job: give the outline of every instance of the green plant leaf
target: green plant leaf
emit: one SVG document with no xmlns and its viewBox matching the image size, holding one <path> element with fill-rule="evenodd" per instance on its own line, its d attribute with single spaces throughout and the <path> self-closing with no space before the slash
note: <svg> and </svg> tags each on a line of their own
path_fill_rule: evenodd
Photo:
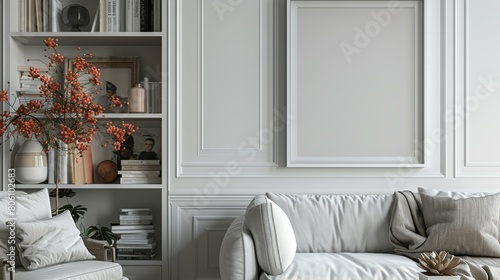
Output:
<svg viewBox="0 0 500 280">
<path fill-rule="evenodd" d="M 70 198 L 75 196 L 76 194 L 76 192 L 71 189 L 59 189 L 59 198 L 62 198 L 66 197 Z M 50 192 L 49 196 L 51 197 L 55 197 L 56 195 L 56 190 L 54 189 Z"/>
<path fill-rule="evenodd" d="M 111 246 L 114 242 L 120 239 L 119 235 L 112 232 L 110 228 L 98 225 L 95 226 L 89 226 L 85 232 L 85 235 L 89 238 L 95 239 L 98 240 L 104 240 L 108 242 Z"/>
<path fill-rule="evenodd" d="M 66 205 L 60 207 L 59 209 L 59 213 L 63 213 L 64 211 L 69 210 L 72 217 L 75 223 L 77 223 L 79 219 L 81 219 L 85 214 L 87 210 L 87 208 L 81 205 L 78 205 L 74 206 L 70 204 L 66 204 Z M 55 211 L 53 211 L 53 215 L 55 215 Z"/>
</svg>

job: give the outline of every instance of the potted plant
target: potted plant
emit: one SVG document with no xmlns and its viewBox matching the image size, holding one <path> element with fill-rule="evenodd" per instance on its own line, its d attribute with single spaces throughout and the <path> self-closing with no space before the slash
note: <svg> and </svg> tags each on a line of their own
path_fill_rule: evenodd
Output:
<svg viewBox="0 0 500 280">
<path fill-rule="evenodd" d="M 461 259 L 445 251 L 441 251 L 437 253 L 433 251 L 429 253 L 422 253 L 421 256 L 418 260 L 417 266 L 426 271 L 419 274 L 419 280 L 459 280 L 461 276 L 457 276 L 456 270 L 461 261 Z"/>
<path fill-rule="evenodd" d="M 70 212 L 75 224 L 79 223 L 79 227 L 82 233 L 81 234 L 83 238 L 90 238 L 96 240 L 105 241 L 112 246 L 116 241 L 120 239 L 119 235 L 113 233 L 109 227 L 102 226 L 98 225 L 92 225 L 86 228 L 81 221 L 88 209 L 82 205 L 74 205 L 69 202 L 69 198 L 75 197 L 76 192 L 71 189 L 59 189 L 59 198 L 66 198 L 67 203 L 59 208 L 57 212 L 61 213 L 67 210 Z M 50 194 L 51 197 L 56 197 L 56 190 L 52 190 Z M 52 215 L 56 215 L 56 211 L 54 210 Z"/>
</svg>

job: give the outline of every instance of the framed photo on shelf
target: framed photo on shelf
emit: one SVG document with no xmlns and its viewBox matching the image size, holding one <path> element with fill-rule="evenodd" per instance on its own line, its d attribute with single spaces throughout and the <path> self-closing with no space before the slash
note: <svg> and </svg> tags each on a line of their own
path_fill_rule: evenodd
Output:
<svg viewBox="0 0 500 280">
<path fill-rule="evenodd" d="M 94 97 L 94 102 L 99 104 L 105 108 L 106 112 L 119 113 L 127 112 L 126 106 L 119 108 L 113 108 L 108 111 L 108 97 L 111 95 L 116 95 L 116 97 L 123 101 L 127 101 L 128 90 L 139 82 L 139 57 L 133 56 L 135 57 L 97 57 L 87 58 L 87 60 L 100 70 L 101 75 L 100 79 L 102 83 L 98 88 L 99 94 Z M 65 71 L 73 68 L 73 62 L 77 61 L 75 57 L 66 58 L 65 65 Z M 93 90 L 93 85 L 88 85 L 89 92 Z"/>
<path fill-rule="evenodd" d="M 137 159 L 148 160 L 158 159 L 161 160 L 161 127 L 141 127 L 132 135 L 134 138 L 134 155 Z"/>
</svg>

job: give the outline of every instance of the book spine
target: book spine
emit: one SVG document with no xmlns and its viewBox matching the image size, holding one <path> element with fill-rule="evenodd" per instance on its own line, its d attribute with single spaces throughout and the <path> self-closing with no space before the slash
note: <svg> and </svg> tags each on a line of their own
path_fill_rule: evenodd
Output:
<svg viewBox="0 0 500 280">
<path fill-rule="evenodd" d="M 117 0 L 117 23 L 118 27 L 117 31 L 121 32 L 125 32 L 125 12 L 126 14 L 125 7 L 125 0 Z"/>
<path fill-rule="evenodd" d="M 148 105 L 147 111 L 148 113 L 152 113 L 152 111 L 150 109 L 150 99 L 151 101 L 149 94 L 150 96 L 149 79 L 148 77 L 144 77 L 143 84 L 143 85 L 145 92 L 146 97 L 147 95 L 146 101 Z"/>
<path fill-rule="evenodd" d="M 36 31 L 39 32 L 43 32 L 43 17 L 42 4 L 42 0 L 35 0 L 35 9 L 36 27 Z"/>
<path fill-rule="evenodd" d="M 49 4 L 50 0 L 43 0 L 42 4 L 43 4 L 42 10 L 43 12 L 43 30 L 44 32 L 48 32 L 50 31 L 49 26 L 49 19 L 50 17 L 49 12 L 50 12 L 49 8 Z"/>
<path fill-rule="evenodd" d="M 133 1 L 135 0 L 126 0 L 125 7 L 125 31 L 128 32 L 133 32 Z"/>
<path fill-rule="evenodd" d="M 149 10 L 149 0 L 140 0 L 140 31 L 142 32 L 146 32 L 150 30 L 148 30 L 149 20 L 148 16 Z"/>
<path fill-rule="evenodd" d="M 160 161 L 158 160 L 121 160 L 121 165 L 160 165 Z"/>
<path fill-rule="evenodd" d="M 133 0 L 133 10 L 132 27 L 133 27 L 132 31 L 135 32 L 140 32 L 140 0 Z"/>
<path fill-rule="evenodd" d="M 148 15 L 149 22 L 148 23 L 148 31 L 154 31 L 154 11 L 156 8 L 154 5 L 154 0 L 149 0 L 148 3 L 149 4 Z"/>
<path fill-rule="evenodd" d="M 128 175 L 160 175 L 160 171 L 146 171 L 148 170 L 126 171 L 121 170 L 117 172 L 119 173 L 117 174 Z"/>
<path fill-rule="evenodd" d="M 106 32 L 107 30 L 107 0 L 100 0 L 99 4 L 100 8 L 99 19 L 99 28 L 100 32 Z"/>
<path fill-rule="evenodd" d="M 156 7 L 154 11 L 154 29 L 153 31 L 157 32 L 161 32 L 161 1 L 159 0 L 154 0 L 155 2 L 155 7 Z"/>
<path fill-rule="evenodd" d="M 109 32 L 113 32 L 113 17 L 112 19 L 113 13 L 113 0 L 105 0 L 106 2 L 106 10 L 107 14 L 106 19 L 106 31 Z"/>
</svg>

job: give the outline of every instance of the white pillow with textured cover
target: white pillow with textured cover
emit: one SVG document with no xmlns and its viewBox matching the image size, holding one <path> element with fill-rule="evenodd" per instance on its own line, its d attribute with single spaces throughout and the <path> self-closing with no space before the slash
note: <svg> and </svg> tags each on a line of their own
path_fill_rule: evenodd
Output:
<svg viewBox="0 0 500 280">
<path fill-rule="evenodd" d="M 15 202 L 16 214 L 15 212 L 16 223 L 21 222 L 29 222 L 39 220 L 44 220 L 52 217 L 48 189 L 44 188 L 44 189 L 28 194 L 24 192 L 15 192 Z M 9 197 L 9 193 L 5 191 L 0 193 L 0 258 L 10 259 L 7 257 L 10 245 L 8 244 L 9 230 L 6 224 L 12 217 L 9 212 L 9 201 L 13 201 Z"/>
<path fill-rule="evenodd" d="M 245 217 L 245 224 L 252 234 L 255 244 L 257 260 L 262 270 L 271 275 L 278 275 L 283 273 L 293 261 L 296 253 L 297 244 L 292 226 L 286 214 L 280 207 L 265 196 L 258 196 L 252 200 L 247 209 Z"/>
<path fill-rule="evenodd" d="M 95 257 L 89 253 L 80 236 L 80 232 L 76 226 L 68 210 L 59 215 L 47 220 L 24 223 L 17 223 L 17 237 L 19 241 L 17 245 L 20 252 L 20 257 L 22 265 L 28 270 L 32 270 L 54 264 L 76 261 L 80 260 L 95 259 Z"/>
</svg>

